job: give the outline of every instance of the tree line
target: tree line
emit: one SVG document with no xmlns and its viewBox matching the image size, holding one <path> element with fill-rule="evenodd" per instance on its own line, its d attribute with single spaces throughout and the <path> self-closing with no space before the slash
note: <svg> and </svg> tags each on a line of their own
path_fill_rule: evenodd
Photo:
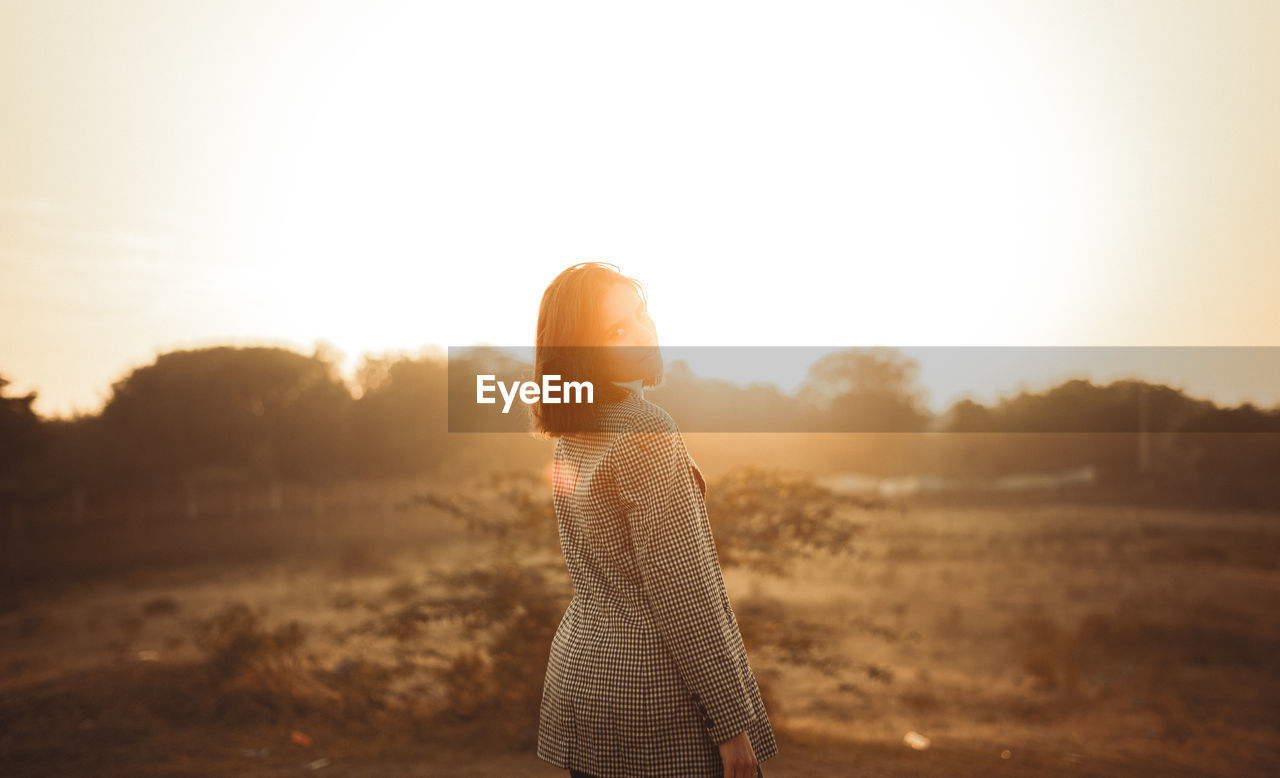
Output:
<svg viewBox="0 0 1280 778">
<path fill-rule="evenodd" d="M 267 482 L 282 479 L 308 481 L 431 473 L 452 459 L 469 456 L 476 462 L 517 462 L 535 467 L 546 450 L 528 434 L 528 416 L 512 412 L 492 428 L 509 436 L 450 434 L 449 428 L 469 413 L 493 415 L 492 407 L 474 404 L 474 373 L 483 371 L 508 381 L 529 378 L 531 367 L 501 350 L 478 346 L 448 362 L 444 356 L 365 356 L 349 386 L 331 356 L 319 350 L 309 356 L 278 347 L 219 347 L 167 352 L 115 382 L 101 410 L 68 418 L 43 419 L 32 409 L 36 394 L 5 396 L 9 381 L 0 375 L 0 495 L 11 496 L 114 484 L 156 485 L 203 481 Z M 847 350 L 816 361 L 797 394 L 786 394 L 767 384 L 744 387 L 695 375 L 682 361 L 669 366 L 662 386 L 645 392 L 689 431 L 752 431 L 743 419 L 758 420 L 758 431 L 932 432 L 931 456 L 918 447 L 881 447 L 873 453 L 879 465 L 914 472 L 924 464 L 936 472 L 973 473 L 1090 463 L 1116 478 L 1158 474 L 1223 490 L 1271 491 L 1280 462 L 1280 406 L 1266 410 L 1247 403 L 1228 409 L 1160 384 L 1129 380 L 1101 386 L 1075 379 L 1038 393 L 1023 392 L 987 405 L 965 398 L 936 416 L 925 407 L 916 363 L 891 349 Z M 1080 433 L 1080 439 L 1056 439 L 1056 444 L 1004 433 Z M 496 452 L 512 449 L 516 438 L 526 457 L 503 460 Z M 1136 445 L 1115 446 L 1114 432 L 1140 437 Z"/>
</svg>

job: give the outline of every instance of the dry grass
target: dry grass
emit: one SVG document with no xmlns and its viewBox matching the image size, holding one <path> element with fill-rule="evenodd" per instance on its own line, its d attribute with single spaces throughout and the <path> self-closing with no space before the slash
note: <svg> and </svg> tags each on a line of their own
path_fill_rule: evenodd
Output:
<svg viewBox="0 0 1280 778">
<path fill-rule="evenodd" d="M 783 748 L 769 775 L 805 774 L 805 765 L 876 753 L 891 774 L 945 753 L 979 760 L 1006 751 L 1041 775 L 1095 769 L 1109 773 L 1266 774 L 1280 766 L 1280 625 L 1280 523 L 1265 514 L 1042 503 L 994 507 L 870 505 L 841 501 L 793 475 L 754 471 L 711 482 L 708 498 L 734 607 Z M 538 480 L 510 474 L 409 502 L 392 517 L 326 516 L 329 537 L 309 535 L 292 548 L 282 541 L 302 520 L 284 516 L 287 528 L 240 521 L 236 536 L 197 552 L 210 527 L 165 536 L 183 551 L 168 565 L 151 556 L 136 570 L 105 557 L 81 580 L 54 559 L 31 568 L 62 573 L 12 591 L 0 620 L 0 773 L 10 775 L 292 773 L 319 757 L 378 775 L 377 767 L 469 747 L 477 764 L 529 764 L 531 775 L 545 775 L 532 753 L 542 678 L 552 634 L 571 593 Z M 906 750 L 901 738 L 911 729 L 932 739 L 929 753 Z M 270 553 L 242 555 L 257 533 Z M 499 767 L 450 774 L 515 774 Z M 71 557 L 92 554 L 67 538 Z"/>
</svg>

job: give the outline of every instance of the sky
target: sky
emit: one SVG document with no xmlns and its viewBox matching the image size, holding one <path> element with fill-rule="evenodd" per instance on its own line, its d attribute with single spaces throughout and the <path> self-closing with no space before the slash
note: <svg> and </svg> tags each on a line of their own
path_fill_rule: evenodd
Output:
<svg viewBox="0 0 1280 778">
<path fill-rule="evenodd" d="M 0 0 L 0 373 L 46 417 L 99 410 L 114 382 L 168 350 L 216 345 L 280 345 L 310 354 L 320 342 L 336 350 L 350 375 L 360 356 L 479 344 L 531 346 L 541 292 L 558 272 L 577 261 L 602 260 L 643 281 L 662 344 L 857 347 L 1018 346 L 1280 346 L 1280 46 L 1280 3 L 1203 1 L 824 3 L 557 3 L 77 2 Z M 1280 403 L 1280 377 L 1240 387 L 1190 365 L 1175 380 L 1220 402 Z M 975 371 L 970 389 L 980 398 L 1010 383 L 1006 373 Z"/>
</svg>

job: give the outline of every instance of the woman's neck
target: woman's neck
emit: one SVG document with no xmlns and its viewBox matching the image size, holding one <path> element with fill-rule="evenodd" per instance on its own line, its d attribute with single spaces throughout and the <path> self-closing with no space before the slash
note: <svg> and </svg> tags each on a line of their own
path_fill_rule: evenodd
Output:
<svg viewBox="0 0 1280 778">
<path fill-rule="evenodd" d="M 619 386 L 625 388 L 639 395 L 642 400 L 643 398 L 643 379 L 638 379 L 628 382 L 612 382 Z"/>
</svg>

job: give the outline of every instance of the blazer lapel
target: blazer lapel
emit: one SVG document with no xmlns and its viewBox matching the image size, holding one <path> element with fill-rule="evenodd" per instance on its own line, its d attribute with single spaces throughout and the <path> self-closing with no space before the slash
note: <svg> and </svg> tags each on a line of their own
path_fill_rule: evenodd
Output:
<svg viewBox="0 0 1280 778">
<path fill-rule="evenodd" d="M 706 486 L 704 477 L 694 460 L 689 456 L 689 463 L 697 481 L 701 492 L 704 498 L 706 494 Z"/>
</svg>

